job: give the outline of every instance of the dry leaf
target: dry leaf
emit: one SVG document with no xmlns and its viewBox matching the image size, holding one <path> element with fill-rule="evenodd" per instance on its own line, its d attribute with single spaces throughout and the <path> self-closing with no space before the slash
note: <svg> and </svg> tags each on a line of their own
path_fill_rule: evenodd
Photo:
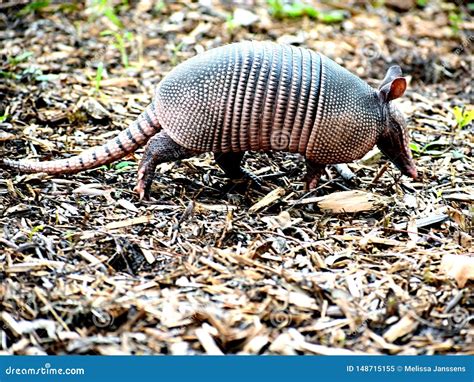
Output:
<svg viewBox="0 0 474 382">
<path fill-rule="evenodd" d="M 269 193 L 256 203 L 248 209 L 250 213 L 258 211 L 280 199 L 284 194 L 285 196 L 285 191 L 283 188 L 279 187 Z"/>
<path fill-rule="evenodd" d="M 145 242 L 141 242 L 140 244 L 140 248 L 142 252 L 142 253 L 149 264 L 153 264 L 154 263 L 156 259 L 151 250 L 146 247 L 146 243 Z"/>
<path fill-rule="evenodd" d="M 13 134 L 6 132 L 2 130 L 0 130 L 0 142 L 12 140 L 16 138 L 17 137 Z"/>
<path fill-rule="evenodd" d="M 145 215 L 138 217 L 124 220 L 115 222 L 108 223 L 105 227 L 105 228 L 110 230 L 120 228 L 126 227 L 139 224 L 149 223 L 153 218 L 151 215 Z"/>
<path fill-rule="evenodd" d="M 117 204 L 118 204 L 125 209 L 126 209 L 133 212 L 137 212 L 139 211 L 137 207 L 132 203 L 129 201 L 125 199 L 119 199 L 118 201 L 117 199 Z"/>
<path fill-rule="evenodd" d="M 396 323 L 389 328 L 383 335 L 383 338 L 390 343 L 407 334 L 412 332 L 416 329 L 418 325 L 418 321 L 407 315 L 402 318 Z"/>
<path fill-rule="evenodd" d="M 449 276 L 454 278 L 460 288 L 463 288 L 468 280 L 474 280 L 474 256 L 470 255 L 461 255 L 447 254 L 443 256 L 440 267 L 440 270 Z"/>
<path fill-rule="evenodd" d="M 350 191 L 336 192 L 321 198 L 317 203 L 322 210 L 327 210 L 336 213 L 351 213 L 365 211 L 370 211 L 376 209 L 377 205 L 385 203 L 387 198 L 374 194 L 358 190 Z"/>
<path fill-rule="evenodd" d="M 415 243 L 419 240 L 418 229 L 416 223 L 416 219 L 413 217 L 411 217 L 408 222 L 407 225 L 408 236 L 413 243 Z"/>
<path fill-rule="evenodd" d="M 213 211 L 218 212 L 225 212 L 230 210 L 234 210 L 238 207 L 232 205 L 218 204 L 213 204 L 215 205 L 200 203 L 196 202 L 194 207 L 196 211 L 201 212 Z"/>
<path fill-rule="evenodd" d="M 202 324 L 204 325 L 200 328 L 196 329 L 195 333 L 197 338 L 205 350 L 206 354 L 211 355 L 223 355 L 222 351 L 219 348 L 215 342 L 212 336 L 209 332 L 208 329 L 211 327 L 207 324 Z"/>
<path fill-rule="evenodd" d="M 288 211 L 282 211 L 279 215 L 275 216 L 262 217 L 264 218 L 260 219 L 265 222 L 270 229 L 274 228 L 278 228 L 283 229 L 290 227 L 300 222 L 303 219 L 292 219 Z"/>
</svg>

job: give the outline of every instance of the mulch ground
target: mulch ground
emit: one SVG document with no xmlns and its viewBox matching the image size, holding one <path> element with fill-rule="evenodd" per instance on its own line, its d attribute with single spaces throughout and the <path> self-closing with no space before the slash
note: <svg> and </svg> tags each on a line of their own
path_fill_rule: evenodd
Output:
<svg viewBox="0 0 474 382">
<path fill-rule="evenodd" d="M 104 5 L 100 2 L 25 6 L 25 1 L 0 3 L 0 150 L 2 157 L 41 160 L 64 157 L 102 143 L 129 125 L 151 100 L 154 86 L 177 64 L 202 51 L 237 40 L 271 40 L 305 46 L 326 54 L 376 87 L 390 65 L 400 64 L 409 79 L 409 89 L 398 104 L 407 116 L 419 180 L 406 179 L 376 151 L 345 168 L 329 167 L 316 192 L 305 192 L 302 180 L 305 171 L 301 157 L 282 153 L 247 153 L 245 166 L 262 178 L 262 189 L 229 182 L 208 155 L 159 166 L 150 202 L 140 202 L 133 192 L 140 151 L 112 165 L 74 175 L 56 176 L 18 174 L 0 169 L 0 353 L 7 354 L 396 354 L 474 354 L 473 230 L 474 226 L 474 131 L 472 122 L 463 126 L 458 112 L 472 110 L 474 25 L 467 8 L 453 3 L 429 1 L 427 7 L 412 6 L 408 11 L 387 6 L 374 7 L 355 2 L 334 3 L 333 8 L 346 18 L 341 22 L 328 24 L 310 17 L 277 19 L 266 2 L 219 3 L 210 1 L 165 3 L 145 1 Z"/>
</svg>

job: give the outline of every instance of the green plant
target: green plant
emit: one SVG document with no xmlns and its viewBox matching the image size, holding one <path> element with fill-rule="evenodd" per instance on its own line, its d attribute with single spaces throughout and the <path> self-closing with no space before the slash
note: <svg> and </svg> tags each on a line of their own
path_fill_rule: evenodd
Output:
<svg viewBox="0 0 474 382">
<path fill-rule="evenodd" d="M 453 12 L 450 12 L 448 17 L 452 31 L 456 34 L 459 32 L 459 26 L 460 24 L 463 20 L 462 14 L 461 13 L 452 11 Z"/>
<path fill-rule="evenodd" d="M 74 246 L 77 240 L 77 232 L 69 230 L 65 232 L 64 233 L 62 236 L 64 240 L 68 241 L 68 243 L 72 246 Z"/>
<path fill-rule="evenodd" d="M 171 60 L 170 60 L 172 65 L 175 66 L 178 64 L 178 54 L 181 50 L 184 45 L 183 42 L 181 42 L 177 44 L 172 48 L 172 55 Z"/>
<path fill-rule="evenodd" d="M 104 66 L 102 61 L 100 62 L 99 62 L 97 67 L 95 79 L 95 89 L 98 94 L 100 90 L 100 86 L 103 75 Z"/>
<path fill-rule="evenodd" d="M 231 13 L 227 15 L 227 17 L 225 25 L 228 33 L 230 34 L 234 33 L 233 32 L 237 26 L 234 20 L 233 14 Z"/>
<path fill-rule="evenodd" d="M 450 144 L 445 140 L 439 139 L 428 143 L 422 146 L 414 142 L 410 142 L 409 146 L 412 152 L 418 155 L 418 156 L 423 155 L 439 156 L 443 154 L 448 151 L 448 149 L 442 150 L 438 150 L 435 148 L 440 147 L 447 146 Z"/>
<path fill-rule="evenodd" d="M 37 225 L 39 226 L 34 226 L 31 230 L 28 236 L 29 237 L 29 241 L 31 241 L 34 235 L 39 232 L 44 230 L 45 227 L 42 225 Z"/>
<path fill-rule="evenodd" d="M 416 0 L 416 2 L 417 6 L 421 7 L 425 7 L 428 3 L 428 0 Z"/>
<path fill-rule="evenodd" d="M 34 66 L 30 66 L 23 70 L 20 76 L 17 76 L 16 79 L 22 79 L 20 80 L 26 79 L 27 81 L 33 79 L 36 81 L 41 82 L 52 81 L 57 79 L 59 75 L 53 74 L 44 74 L 40 68 Z"/>
<path fill-rule="evenodd" d="M 162 12 L 166 5 L 164 1 L 162 0 L 161 0 L 157 2 L 154 7 L 154 12 L 158 14 Z"/>
<path fill-rule="evenodd" d="M 318 16 L 318 20 L 324 23 L 338 23 L 343 21 L 346 17 L 347 13 L 343 11 L 339 10 L 329 10 L 331 11 L 319 12 Z"/>
<path fill-rule="evenodd" d="M 110 4 L 109 0 L 95 0 L 91 2 L 90 10 L 92 14 L 99 16 L 104 16 L 116 26 L 121 29 L 123 28 L 123 25 L 116 13 L 116 8 Z M 128 2 L 122 2 L 122 4 L 128 4 Z"/>
<path fill-rule="evenodd" d="M 269 0 L 267 1 L 268 5 L 270 14 L 274 17 L 277 18 L 283 17 L 283 4 L 281 0 Z"/>
<path fill-rule="evenodd" d="M 57 74 L 44 74 L 41 69 L 33 65 L 28 67 L 21 71 L 21 74 L 18 74 L 13 71 L 4 71 L 0 70 L 0 78 L 5 78 L 20 81 L 24 80 L 29 81 L 34 80 L 40 82 L 57 80 L 58 76 Z M 9 59 L 10 64 L 13 66 L 17 64 L 22 61 L 26 60 L 31 54 L 26 55 L 25 53 L 13 58 Z"/>
<path fill-rule="evenodd" d="M 122 34 L 114 31 L 107 30 L 101 33 L 102 36 L 107 36 L 112 35 L 115 39 L 114 46 L 119 50 L 121 57 L 121 61 L 125 68 L 129 68 L 129 60 L 126 49 L 125 42 L 128 41 L 130 42 L 133 41 L 133 33 L 126 31 L 125 30 Z"/>
<path fill-rule="evenodd" d="M 270 13 L 276 18 L 282 19 L 285 18 L 297 18 L 306 15 L 310 17 L 316 18 L 318 11 L 314 7 L 298 2 L 287 3 L 282 0 L 268 0 L 268 4 L 270 9 Z"/>
<path fill-rule="evenodd" d="M 5 114 L 3 115 L 1 115 L 0 118 L 0 123 L 2 123 L 6 121 L 10 116 L 11 115 Z"/>
<path fill-rule="evenodd" d="M 19 16 L 26 16 L 24 15 L 40 12 L 56 13 L 59 12 L 66 13 L 71 13 L 80 10 L 79 2 L 51 2 L 51 0 L 37 0 L 39 1 L 34 1 L 29 4 L 25 5 L 17 14 Z"/>
<path fill-rule="evenodd" d="M 24 61 L 27 61 L 33 54 L 32 52 L 26 51 L 14 57 L 9 57 L 8 60 L 9 64 L 15 66 Z"/>
<path fill-rule="evenodd" d="M 465 127 L 471 123 L 474 119 L 474 109 L 472 109 L 462 108 L 457 106 L 453 108 L 452 112 L 455 118 L 458 127 L 461 129 Z"/>
<path fill-rule="evenodd" d="M 50 5 L 50 0 L 38 0 L 40 1 L 35 1 L 28 4 L 21 9 L 18 13 L 18 15 L 23 16 L 28 14 L 33 13 L 42 9 L 45 8 Z"/>
<path fill-rule="evenodd" d="M 58 77 L 58 75 L 54 74 L 39 74 L 35 76 L 35 80 L 39 82 L 44 82 L 53 81 L 57 79 Z"/>
<path fill-rule="evenodd" d="M 20 79 L 20 76 L 12 72 L 8 71 L 4 71 L 0 70 L 0 78 L 14 79 L 16 80 Z"/>
<path fill-rule="evenodd" d="M 319 11 L 312 6 L 299 1 L 295 1 L 288 3 L 281 0 L 268 0 L 269 11 L 272 16 L 278 19 L 291 18 L 299 18 L 305 16 L 315 19 L 325 23 L 331 23 L 340 22 L 344 20 L 346 16 L 346 12 L 341 10 Z"/>
<path fill-rule="evenodd" d="M 80 10 L 80 6 L 79 2 L 65 2 L 57 5 L 57 10 L 66 14 L 76 12 Z"/>
<path fill-rule="evenodd" d="M 132 167 L 136 165 L 136 162 L 128 161 L 122 161 L 114 165 L 115 170 L 117 170 L 117 172 L 122 172 L 126 171 Z"/>
</svg>

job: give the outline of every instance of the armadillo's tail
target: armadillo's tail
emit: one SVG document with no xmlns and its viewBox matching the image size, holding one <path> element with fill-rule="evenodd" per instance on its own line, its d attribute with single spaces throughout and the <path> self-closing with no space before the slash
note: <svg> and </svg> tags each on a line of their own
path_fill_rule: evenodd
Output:
<svg viewBox="0 0 474 382">
<path fill-rule="evenodd" d="M 74 173 L 93 168 L 113 162 L 131 153 L 144 144 L 161 129 L 152 102 L 136 120 L 126 129 L 122 131 L 114 138 L 108 141 L 104 144 L 90 149 L 70 158 L 44 162 L 18 161 L 7 159 L 0 159 L 0 167 L 12 169 L 15 169 L 21 172 L 32 173 L 44 172 L 50 174 L 55 174 Z"/>
</svg>

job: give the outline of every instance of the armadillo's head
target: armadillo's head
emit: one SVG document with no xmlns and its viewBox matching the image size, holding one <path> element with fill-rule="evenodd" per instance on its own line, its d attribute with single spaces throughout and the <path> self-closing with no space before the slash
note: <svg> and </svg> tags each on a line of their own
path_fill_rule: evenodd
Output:
<svg viewBox="0 0 474 382">
<path fill-rule="evenodd" d="M 399 168 L 402 173 L 415 179 L 417 178 L 417 171 L 411 153 L 409 146 L 409 139 L 406 127 L 406 122 L 403 115 L 391 101 L 402 96 L 406 88 L 406 80 L 403 76 L 399 66 L 392 66 L 387 73 L 379 88 L 378 94 L 381 102 L 385 119 L 385 126 L 377 142 L 378 148 Z"/>
</svg>

